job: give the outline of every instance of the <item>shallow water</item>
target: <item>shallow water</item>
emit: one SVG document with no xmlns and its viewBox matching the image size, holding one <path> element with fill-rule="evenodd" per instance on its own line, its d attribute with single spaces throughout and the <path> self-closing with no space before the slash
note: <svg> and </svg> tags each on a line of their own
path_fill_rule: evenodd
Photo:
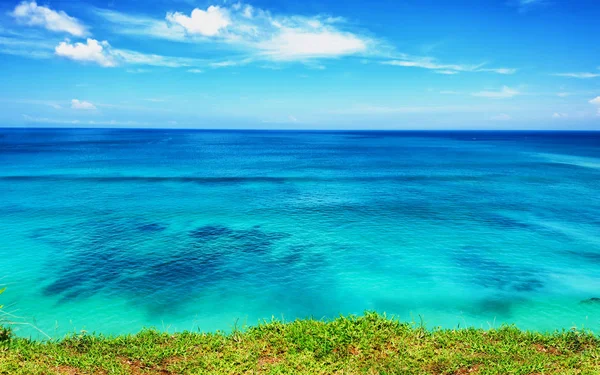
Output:
<svg viewBox="0 0 600 375">
<path fill-rule="evenodd" d="M 386 132 L 251 132 L 151 130 L 0 130 L 0 282 L 8 287 L 0 301 L 17 321 L 32 323 L 53 337 L 84 329 L 108 334 L 134 332 L 149 326 L 170 330 L 227 330 L 273 317 L 288 320 L 310 316 L 318 318 L 375 310 L 432 327 L 494 327 L 511 322 L 522 328 L 546 331 L 575 326 L 600 331 L 600 303 L 588 301 L 600 297 L 600 133 Z M 18 334 L 39 336 L 30 326 L 18 326 Z"/>
</svg>

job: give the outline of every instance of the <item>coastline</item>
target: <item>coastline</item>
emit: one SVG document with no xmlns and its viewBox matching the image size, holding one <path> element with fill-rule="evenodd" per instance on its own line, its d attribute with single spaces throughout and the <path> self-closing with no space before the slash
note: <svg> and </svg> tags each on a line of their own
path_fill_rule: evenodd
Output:
<svg viewBox="0 0 600 375">
<path fill-rule="evenodd" d="M 244 373 L 337 374 L 594 374 L 600 372 L 600 337 L 589 332 L 574 330 L 543 333 L 523 331 L 511 325 L 489 330 L 468 328 L 458 329 L 429 329 L 413 324 L 403 323 L 384 315 L 368 312 L 361 316 L 344 316 L 328 321 L 304 319 L 286 323 L 272 321 L 229 333 L 180 332 L 172 334 L 149 329 L 134 335 L 106 336 L 84 333 L 74 334 L 59 340 L 42 342 L 13 337 L 0 343 L 0 374 L 240 374 Z"/>
</svg>

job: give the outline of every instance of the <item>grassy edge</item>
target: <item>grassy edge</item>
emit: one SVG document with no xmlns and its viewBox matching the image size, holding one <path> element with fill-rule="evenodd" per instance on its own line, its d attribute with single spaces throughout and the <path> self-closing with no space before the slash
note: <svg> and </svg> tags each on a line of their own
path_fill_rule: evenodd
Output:
<svg viewBox="0 0 600 375">
<path fill-rule="evenodd" d="M 171 334 L 149 329 L 134 335 L 108 336 L 82 333 L 70 335 L 60 340 L 42 342 L 12 337 L 0 350 L 0 374 L 279 374 L 562 374 L 600 374 L 600 338 L 590 332 L 573 330 L 542 333 L 522 331 L 512 325 L 490 330 L 469 328 L 457 329 L 429 329 L 372 312 L 367 312 L 361 316 L 344 316 L 328 321 L 309 319 L 302 319 L 286 323 L 275 320 L 229 333 L 184 332 Z"/>
</svg>

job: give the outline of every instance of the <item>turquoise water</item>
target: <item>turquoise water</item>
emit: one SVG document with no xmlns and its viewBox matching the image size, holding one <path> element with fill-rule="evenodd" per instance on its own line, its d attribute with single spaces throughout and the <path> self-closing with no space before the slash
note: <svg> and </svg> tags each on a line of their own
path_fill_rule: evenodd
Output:
<svg viewBox="0 0 600 375">
<path fill-rule="evenodd" d="M 54 338 L 81 329 L 109 334 L 135 332 L 150 325 L 165 330 L 227 330 L 273 317 L 288 320 L 310 316 L 318 318 L 375 310 L 432 327 L 495 327 L 511 322 L 522 328 L 546 331 L 574 326 L 600 330 L 600 278 L 600 133 L 386 132 L 243 132 L 140 130 L 16 130 L 0 129 L 0 282 L 9 288 L 0 300 L 17 321 L 32 323 Z M 17 326 L 19 335 L 38 335 L 31 326 Z"/>
</svg>

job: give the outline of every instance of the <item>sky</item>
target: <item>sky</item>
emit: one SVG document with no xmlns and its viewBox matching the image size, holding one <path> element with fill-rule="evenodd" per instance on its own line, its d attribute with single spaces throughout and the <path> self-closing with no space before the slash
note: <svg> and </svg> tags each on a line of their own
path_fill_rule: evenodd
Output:
<svg viewBox="0 0 600 375">
<path fill-rule="evenodd" d="M 530 129 L 600 130 L 600 1 L 593 0 L 259 0 L 243 2 L 228 0 L 57 0 L 24 1 L 0 0 L 0 127 L 102 127 L 264 129 Z"/>
</svg>

